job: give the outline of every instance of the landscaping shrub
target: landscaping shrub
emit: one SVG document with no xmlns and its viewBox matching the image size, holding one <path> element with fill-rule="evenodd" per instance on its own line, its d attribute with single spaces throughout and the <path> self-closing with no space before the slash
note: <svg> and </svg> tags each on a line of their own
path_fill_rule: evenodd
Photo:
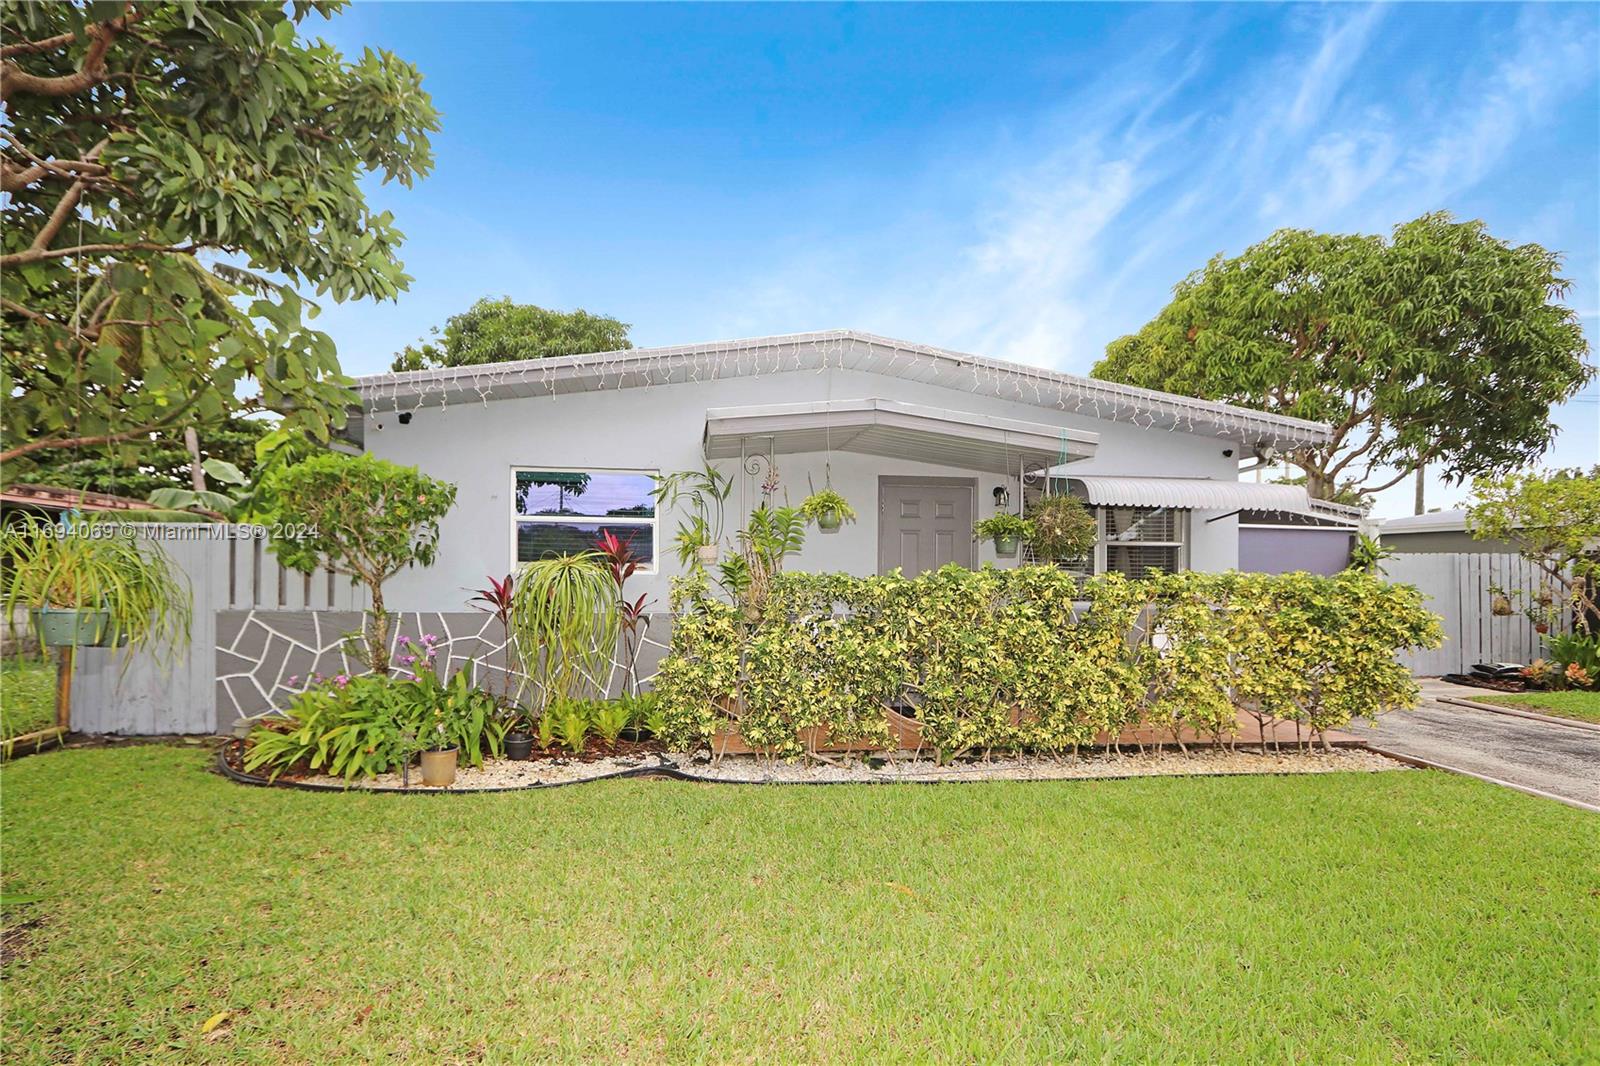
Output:
<svg viewBox="0 0 1600 1066">
<path fill-rule="evenodd" d="M 1177 573 L 1136 581 L 1115 574 L 1084 580 L 1050 566 L 973 570 L 951 566 L 916 577 L 786 573 L 775 575 L 766 609 L 756 620 L 712 596 L 703 579 L 678 585 L 672 649 L 655 678 L 665 740 L 681 747 L 709 741 L 717 731 L 737 727 L 749 744 L 780 754 L 799 754 L 806 730 L 817 729 L 835 741 L 890 742 L 884 707 L 905 706 L 921 721 L 924 742 L 948 756 L 975 750 L 1064 751 L 1141 724 L 1175 733 L 1184 727 L 1218 740 L 1234 732 L 1239 712 L 1306 725 L 1312 734 L 1415 701 L 1416 685 L 1394 656 L 1399 649 L 1438 645 L 1440 628 L 1415 589 L 1352 571 L 1333 576 Z"/>
<path fill-rule="evenodd" d="M 416 646 L 403 637 L 401 643 L 414 649 L 400 658 L 410 672 L 405 678 L 374 674 L 335 677 L 314 684 L 295 699 L 284 714 L 260 721 L 247 737 L 243 765 L 250 773 L 266 770 L 272 779 L 297 764 L 347 780 L 381 774 L 408 764 L 421 749 L 458 747 L 463 764 L 481 766 L 485 753 L 501 756 L 506 727 L 493 696 L 471 685 L 471 663 L 445 681 L 434 670 L 431 638 Z"/>
</svg>

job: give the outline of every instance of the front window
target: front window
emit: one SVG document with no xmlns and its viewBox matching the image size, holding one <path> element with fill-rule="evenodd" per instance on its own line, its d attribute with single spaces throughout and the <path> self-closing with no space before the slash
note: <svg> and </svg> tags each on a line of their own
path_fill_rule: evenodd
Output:
<svg viewBox="0 0 1600 1066">
<path fill-rule="evenodd" d="M 1082 576 L 1112 572 L 1117 572 L 1138 579 L 1155 570 L 1174 573 L 1187 567 L 1186 545 L 1189 511 L 1179 509 L 1151 507 L 1115 507 L 1097 506 L 1092 509 L 1100 529 L 1092 557 L 1058 562 L 1061 568 Z M 1029 564 L 1036 562 L 1030 549 L 1024 546 L 1022 563 Z"/>
<path fill-rule="evenodd" d="M 1097 551 L 1097 572 L 1119 572 L 1134 578 L 1142 577 L 1152 570 L 1174 573 L 1185 567 L 1184 545 L 1186 537 L 1188 511 L 1171 508 L 1137 507 L 1099 507 L 1100 541 Z"/>
<path fill-rule="evenodd" d="M 657 536 L 656 504 L 651 493 L 656 481 L 651 472 L 604 470 L 518 469 L 514 471 L 513 517 L 516 564 L 593 549 L 602 531 L 609 530 L 644 560 L 646 572 L 654 572 Z"/>
</svg>

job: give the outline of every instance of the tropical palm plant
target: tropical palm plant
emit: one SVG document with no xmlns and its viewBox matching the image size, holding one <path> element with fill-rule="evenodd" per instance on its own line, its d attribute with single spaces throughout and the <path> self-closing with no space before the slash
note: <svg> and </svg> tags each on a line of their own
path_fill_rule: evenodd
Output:
<svg viewBox="0 0 1600 1066">
<path fill-rule="evenodd" d="M 4 530 L 0 557 L 5 558 L 3 606 L 9 615 L 18 605 L 38 611 L 65 610 L 104 612 L 106 636 L 112 643 L 152 653 L 158 661 L 169 662 L 188 644 L 192 604 L 188 587 L 158 543 L 131 535 L 133 531 L 102 522 L 81 520 L 61 525 L 30 519 Z"/>
<path fill-rule="evenodd" d="M 602 688 L 616 646 L 619 627 L 619 602 L 612 576 L 597 553 L 586 552 L 543 559 L 526 564 L 518 576 L 510 613 L 511 633 L 520 658 L 538 682 L 534 697 L 536 707 L 544 709 L 552 698 L 568 700 Z"/>
</svg>

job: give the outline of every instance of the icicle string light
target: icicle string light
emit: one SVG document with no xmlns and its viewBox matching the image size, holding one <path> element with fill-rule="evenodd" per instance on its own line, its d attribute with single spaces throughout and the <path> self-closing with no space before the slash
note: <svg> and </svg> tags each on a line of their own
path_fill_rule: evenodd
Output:
<svg viewBox="0 0 1600 1066">
<path fill-rule="evenodd" d="M 1123 385 L 851 331 L 811 333 L 474 366 L 389 373 L 358 379 L 358 389 L 368 411 L 379 413 L 414 411 L 424 407 L 571 392 L 657 386 L 806 371 L 876 372 L 899 379 L 966 389 L 969 393 L 1150 429 L 1217 435 L 1258 447 L 1292 448 L 1326 443 L 1331 433 L 1325 424 Z"/>
</svg>

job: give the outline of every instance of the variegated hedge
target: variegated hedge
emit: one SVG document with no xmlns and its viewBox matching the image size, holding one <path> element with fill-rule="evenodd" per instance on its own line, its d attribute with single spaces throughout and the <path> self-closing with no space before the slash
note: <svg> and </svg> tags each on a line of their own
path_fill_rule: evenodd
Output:
<svg viewBox="0 0 1600 1066">
<path fill-rule="evenodd" d="M 1303 723 L 1309 736 L 1416 700 L 1417 686 L 1395 659 L 1397 650 L 1438 645 L 1441 629 L 1415 589 L 1350 571 L 1334 576 L 1185 573 L 1134 581 L 1115 575 L 1083 580 L 1051 567 L 970 570 L 952 566 L 916 577 L 786 573 L 778 576 L 758 618 L 713 597 L 703 581 L 678 586 L 672 649 L 655 680 L 674 745 L 694 745 L 735 727 L 747 743 L 781 754 L 799 754 L 815 729 L 837 741 L 890 742 L 885 706 L 909 707 L 921 723 L 923 741 L 948 757 L 977 749 L 1063 752 L 1141 724 L 1176 733 L 1183 727 L 1222 741 L 1235 731 L 1239 713 Z"/>
</svg>

